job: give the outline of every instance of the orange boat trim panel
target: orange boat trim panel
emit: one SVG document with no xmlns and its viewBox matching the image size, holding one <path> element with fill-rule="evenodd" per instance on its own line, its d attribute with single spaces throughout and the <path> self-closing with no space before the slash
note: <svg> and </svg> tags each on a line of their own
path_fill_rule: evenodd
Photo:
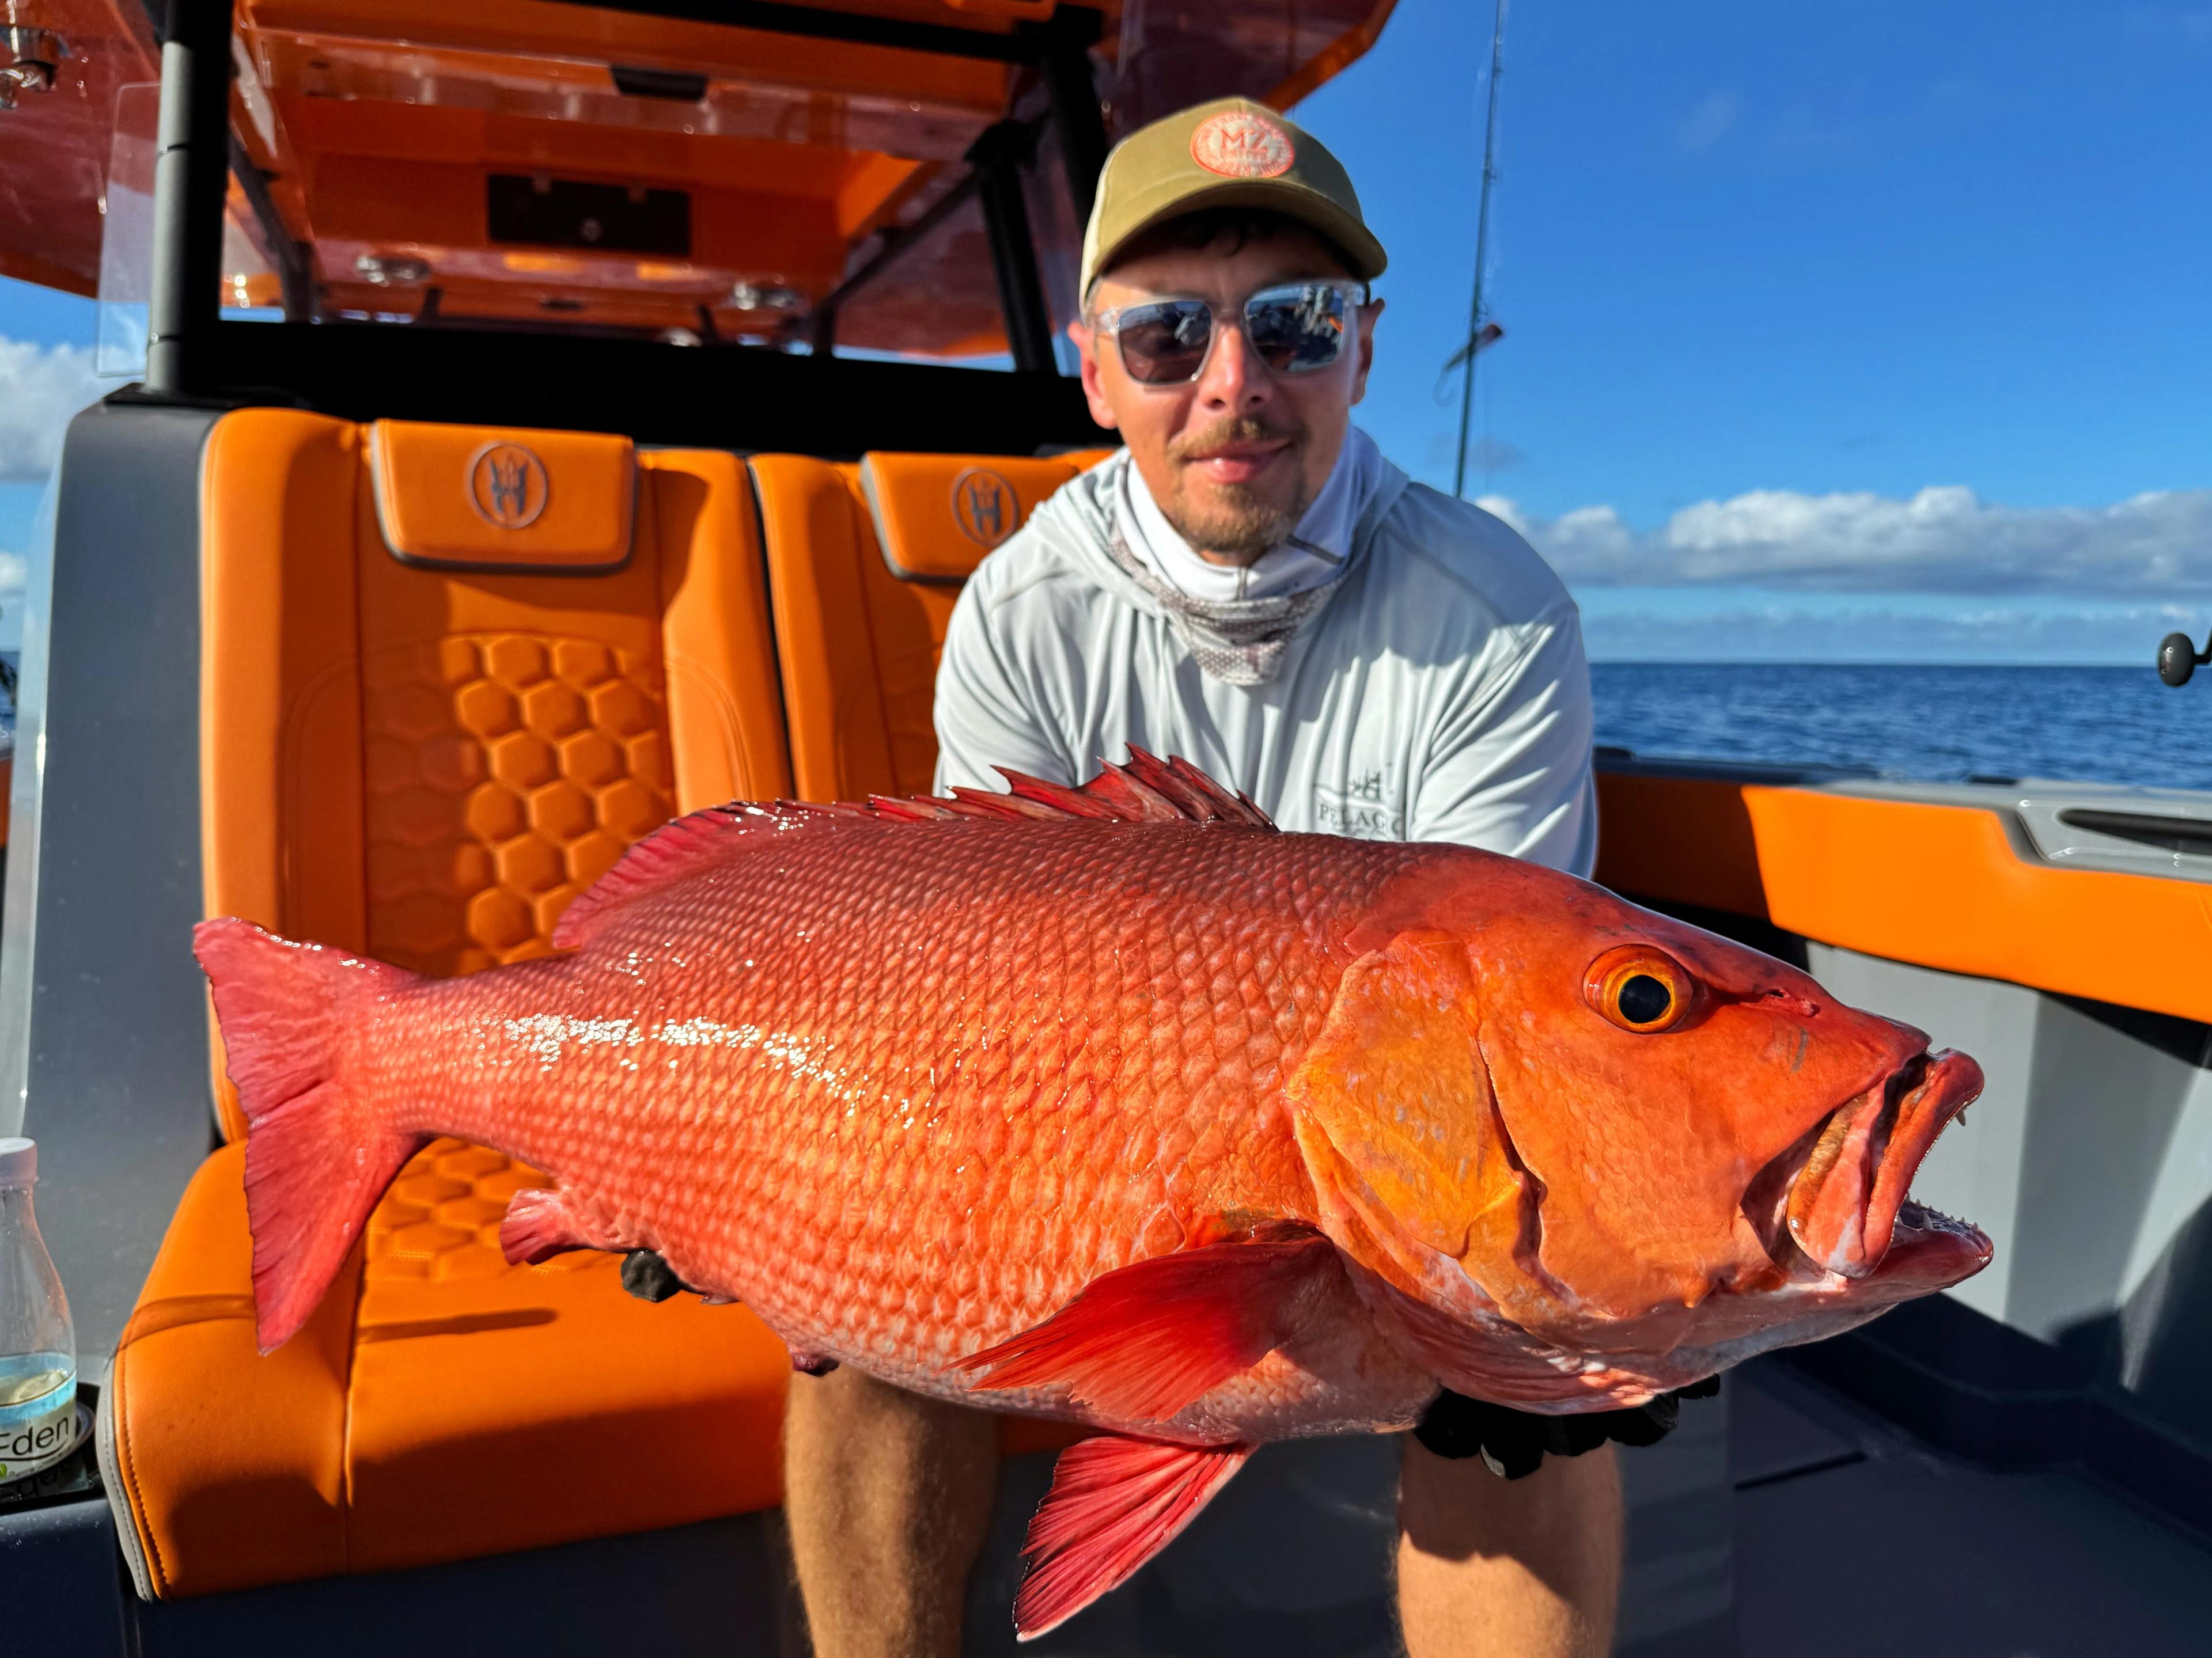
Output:
<svg viewBox="0 0 2212 1658">
<path fill-rule="evenodd" d="M 2184 879 L 2052 866 L 2038 859 L 1997 810 L 1885 799 L 1843 787 L 1807 788 L 1601 770 L 1598 785 L 1603 824 L 1597 879 L 1629 895 L 1751 915 L 1820 943 L 1923 966 L 2203 1021 L 2212 1021 L 2212 981 L 2202 965 L 2212 940 L 2212 888 Z"/>
</svg>

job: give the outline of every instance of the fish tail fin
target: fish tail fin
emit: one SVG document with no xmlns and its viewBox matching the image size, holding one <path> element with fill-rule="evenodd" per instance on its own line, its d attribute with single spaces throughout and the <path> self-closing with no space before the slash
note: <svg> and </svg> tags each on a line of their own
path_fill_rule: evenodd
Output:
<svg viewBox="0 0 2212 1658">
<path fill-rule="evenodd" d="M 361 1235 L 374 1204 L 427 1135 L 392 1125 L 346 1082 L 341 1034 L 362 1004 L 417 979 L 404 969 L 318 946 L 290 943 L 235 917 L 204 921 L 195 929 L 194 952 L 210 981 L 228 1065 L 247 1125 L 245 1182 L 252 1253 L 258 1345 L 264 1354 L 285 1342 L 307 1321 Z"/>
</svg>

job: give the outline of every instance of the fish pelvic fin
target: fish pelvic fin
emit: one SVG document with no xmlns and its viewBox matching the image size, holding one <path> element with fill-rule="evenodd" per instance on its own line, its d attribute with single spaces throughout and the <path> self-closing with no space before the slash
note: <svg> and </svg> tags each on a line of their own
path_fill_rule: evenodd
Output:
<svg viewBox="0 0 2212 1658">
<path fill-rule="evenodd" d="M 561 1192 L 543 1188 L 526 1188 L 514 1193 L 501 1223 L 498 1237 L 502 1254 L 510 1265 L 535 1265 L 562 1253 L 582 1249 L 607 1249 L 616 1247 L 615 1242 L 580 1220 Z"/>
<path fill-rule="evenodd" d="M 1032 1564 L 1013 1605 L 1018 1638 L 1024 1642 L 1043 1635 L 1119 1585 L 1169 1544 L 1244 1464 L 1255 1448 L 1249 1445 L 1184 1446 L 1109 1434 L 1085 1439 L 1060 1454 L 1049 1491 L 1031 1521 L 1024 1552 Z"/>
<path fill-rule="evenodd" d="M 257 1343 L 264 1354 L 283 1344 L 307 1321 L 356 1242 L 376 1201 L 428 1136 L 392 1127 L 346 1083 L 340 1034 L 362 1005 L 416 981 L 419 975 L 325 947 L 288 942 L 236 917 L 203 921 L 194 931 L 194 952 L 210 981 L 230 1076 L 248 1125 L 244 1177 L 252 1241 Z"/>
<path fill-rule="evenodd" d="M 1342 1272 L 1334 1244 L 1309 1228 L 1283 1227 L 1256 1241 L 1218 1243 L 1153 1257 L 1100 1276 L 1045 1322 L 952 1363 L 954 1372 L 984 1373 L 978 1392 L 1066 1385 L 1073 1401 L 1125 1422 L 1164 1422 L 1203 1395 L 1252 1367 L 1296 1334 L 1310 1307 Z"/>
</svg>

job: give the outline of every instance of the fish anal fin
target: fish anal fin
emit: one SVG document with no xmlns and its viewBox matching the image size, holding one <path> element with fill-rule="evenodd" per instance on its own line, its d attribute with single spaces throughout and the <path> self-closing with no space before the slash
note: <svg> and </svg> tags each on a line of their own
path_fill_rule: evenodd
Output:
<svg viewBox="0 0 2212 1658">
<path fill-rule="evenodd" d="M 610 1247 L 604 1239 L 586 1234 L 560 1192 L 540 1188 L 526 1188 L 515 1193 L 500 1224 L 499 1241 L 502 1254 L 510 1264 L 536 1264 L 556 1254 L 573 1250 Z"/>
<path fill-rule="evenodd" d="M 1045 1634 L 1123 1582 L 1170 1543 L 1243 1466 L 1255 1448 L 1248 1445 L 1188 1446 L 1104 1434 L 1079 1442 L 1060 1454 L 1050 1490 L 1031 1521 L 1024 1549 L 1032 1564 L 1013 1605 L 1018 1638 L 1026 1641 Z"/>
<path fill-rule="evenodd" d="M 1478 1011 L 1472 965 L 1462 942 L 1443 932 L 1407 932 L 1359 957 L 1345 971 L 1327 1020 L 1285 1086 L 1310 1166 L 1316 1162 L 1316 1131 L 1366 1187 L 1382 1213 L 1364 1216 L 1370 1229 L 1397 1231 L 1422 1247 L 1462 1262 L 1480 1278 L 1485 1267 L 1510 1266 L 1522 1244 L 1530 1186 L 1506 1135 L 1478 1043 Z M 1309 1167 L 1318 1184 L 1328 1171 Z"/>
<path fill-rule="evenodd" d="M 1257 1241 L 1218 1243 L 1157 1256 L 1100 1276 L 1043 1323 L 953 1363 L 954 1371 L 985 1374 L 979 1392 L 1066 1385 L 1073 1401 L 1126 1423 L 1164 1422 L 1208 1392 L 1250 1368 L 1296 1334 L 1310 1309 L 1341 1272 L 1334 1243 L 1310 1229 L 1281 1229 Z"/>
</svg>

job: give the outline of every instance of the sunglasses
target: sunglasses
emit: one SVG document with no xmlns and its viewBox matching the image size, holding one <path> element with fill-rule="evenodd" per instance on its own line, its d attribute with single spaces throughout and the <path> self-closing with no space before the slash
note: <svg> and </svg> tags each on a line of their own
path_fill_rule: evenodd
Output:
<svg viewBox="0 0 2212 1658">
<path fill-rule="evenodd" d="M 1316 372 L 1338 361 L 1349 335 L 1347 313 L 1369 300 L 1366 284 L 1346 281 L 1290 282 L 1261 289 L 1243 301 L 1241 328 L 1253 352 L 1273 374 L 1292 375 Z M 1215 335 L 1215 307 L 1199 298 L 1169 298 L 1122 307 L 1100 313 L 1093 325 L 1097 334 L 1115 338 L 1127 374 L 1140 385 L 1158 386 L 1188 382 L 1199 377 L 1210 355 Z"/>
</svg>

